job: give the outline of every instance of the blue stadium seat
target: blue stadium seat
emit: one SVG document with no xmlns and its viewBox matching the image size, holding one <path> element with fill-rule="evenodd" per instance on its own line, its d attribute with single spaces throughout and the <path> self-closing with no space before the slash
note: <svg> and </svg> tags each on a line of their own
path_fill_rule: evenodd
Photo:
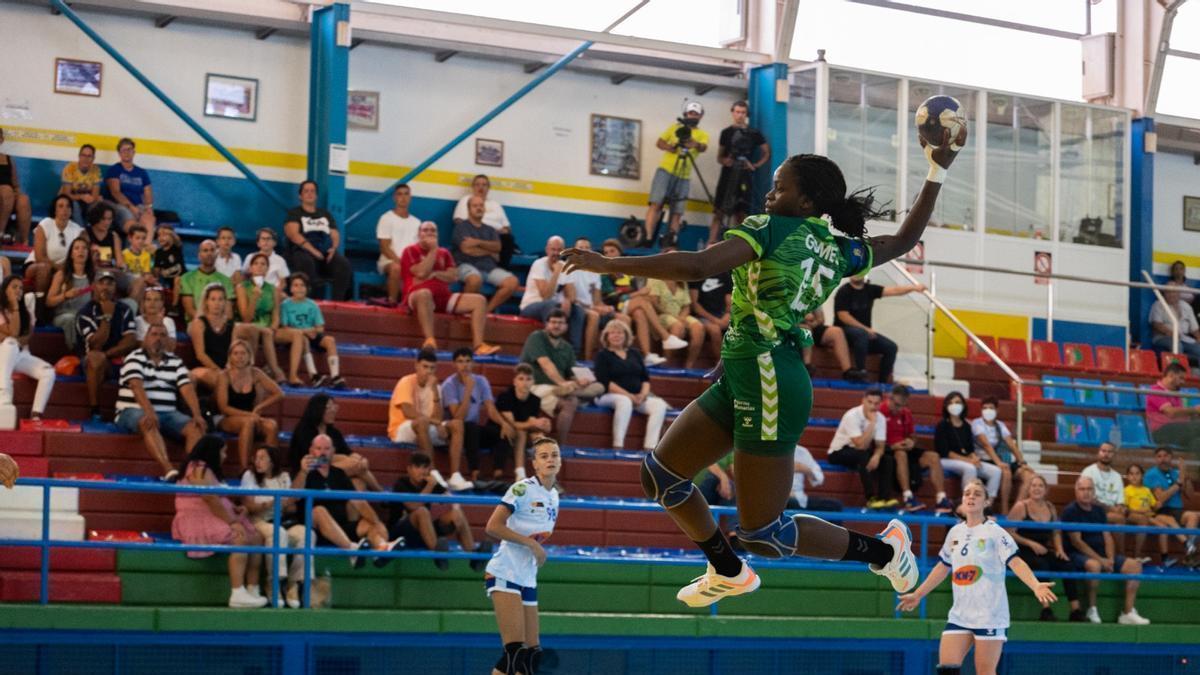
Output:
<svg viewBox="0 0 1200 675">
<path fill-rule="evenodd" d="M 1059 386 L 1043 386 L 1043 392 L 1044 398 L 1061 400 L 1065 405 L 1075 405 L 1078 400 L 1075 390 Z M 1070 384 L 1070 378 L 1060 376 L 1044 375 L 1042 379 L 1048 382 L 1052 382 L 1062 384 Z"/>
<path fill-rule="evenodd" d="M 1129 448 L 1142 448 L 1153 447 L 1153 443 L 1149 436 L 1143 417 L 1139 414 L 1117 414 L 1116 420 L 1120 433 L 1122 446 Z"/>
<path fill-rule="evenodd" d="M 1111 407 L 1105 392 L 1095 390 L 1080 389 L 1075 390 L 1077 403 L 1082 406 L 1097 408 L 1107 408 Z M 1103 383 L 1099 380 L 1080 378 L 1076 378 L 1073 383 L 1077 384 L 1095 386 L 1102 386 Z"/>
<path fill-rule="evenodd" d="M 1120 437 L 1113 439 L 1115 423 L 1114 418 L 1094 416 L 1087 416 L 1088 435 L 1096 446 L 1106 441 L 1117 443 Z"/>
<path fill-rule="evenodd" d="M 1183 406 L 1188 407 L 1193 406 L 1200 402 L 1200 389 L 1192 387 L 1182 388 L 1179 390 L 1183 395 Z"/>
<path fill-rule="evenodd" d="M 1065 444 L 1086 445 L 1093 445 L 1086 422 L 1082 415 L 1060 413 L 1056 414 L 1055 434 L 1056 442 Z"/>
<path fill-rule="evenodd" d="M 1109 406 L 1123 410 L 1142 410 L 1144 407 L 1140 399 L 1139 395 L 1129 392 L 1117 392 L 1109 391 L 1107 394 Z M 1109 381 L 1108 384 L 1114 386 L 1134 387 L 1134 383 L 1119 381 Z"/>
</svg>

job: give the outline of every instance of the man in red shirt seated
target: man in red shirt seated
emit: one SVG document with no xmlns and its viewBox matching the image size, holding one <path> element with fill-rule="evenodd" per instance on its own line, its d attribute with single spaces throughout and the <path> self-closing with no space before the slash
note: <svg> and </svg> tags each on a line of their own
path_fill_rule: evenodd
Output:
<svg viewBox="0 0 1200 675">
<path fill-rule="evenodd" d="M 1187 368 L 1179 363 L 1171 363 L 1164 370 L 1162 378 L 1150 388 L 1152 392 L 1162 392 L 1147 394 L 1145 408 L 1147 425 L 1155 443 L 1163 445 L 1175 445 L 1194 452 L 1200 452 L 1200 404 L 1185 406 L 1179 392 L 1187 376 Z"/>
<path fill-rule="evenodd" d="M 483 295 L 476 293 L 451 293 L 449 284 L 457 280 L 457 268 L 449 250 L 438 246 L 438 229 L 435 223 L 427 221 L 420 225 L 417 243 L 407 246 L 401 254 L 400 261 L 405 301 L 416 315 L 425 338 L 423 347 L 437 348 L 434 332 L 434 313 L 470 314 L 474 351 L 475 355 L 490 355 L 499 351 L 499 347 L 484 342 L 487 300 Z"/>
<path fill-rule="evenodd" d="M 920 486 L 923 468 L 930 471 L 930 479 L 936 491 L 936 513 L 941 514 L 953 513 L 953 506 L 945 494 L 944 477 L 939 456 L 935 450 L 916 448 L 915 425 L 911 411 L 907 406 L 911 389 L 901 383 L 892 388 L 889 400 L 884 402 L 880 409 L 886 419 L 886 446 L 894 454 L 897 480 L 903 492 L 903 506 L 910 512 L 924 509 L 925 505 L 914 497 L 913 489 Z"/>
</svg>

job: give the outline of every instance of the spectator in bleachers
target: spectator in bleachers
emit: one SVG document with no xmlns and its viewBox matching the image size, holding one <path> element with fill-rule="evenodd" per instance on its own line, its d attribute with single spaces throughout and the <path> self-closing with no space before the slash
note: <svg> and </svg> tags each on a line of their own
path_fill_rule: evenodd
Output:
<svg viewBox="0 0 1200 675">
<path fill-rule="evenodd" d="M 79 345 L 75 326 L 77 313 L 91 300 L 93 281 L 95 277 L 94 262 L 90 252 L 90 244 L 85 234 L 71 240 L 66 257 L 54 273 L 46 298 L 46 304 L 53 312 L 52 324 L 63 330 L 68 350 L 77 352 Z"/>
<path fill-rule="evenodd" d="M 272 284 L 277 288 L 282 290 L 290 273 L 287 263 L 283 257 L 275 252 L 276 240 L 275 232 L 270 228 L 260 228 L 256 234 L 256 240 L 257 252 L 268 256 L 268 270 L 266 276 L 266 281 Z M 253 255 L 245 259 L 243 272 L 248 274 Z"/>
<path fill-rule="evenodd" d="M 686 347 L 685 368 L 694 368 L 702 348 L 706 332 L 699 319 L 692 315 L 691 299 L 686 283 L 656 279 L 649 279 L 644 287 L 631 296 L 630 313 L 638 333 L 639 345 L 649 348 L 649 331 L 653 330 L 662 342 L 664 350 Z"/>
<path fill-rule="evenodd" d="M 207 429 L 207 424 L 201 412 L 194 388 L 181 359 L 165 350 L 166 330 L 159 324 L 150 327 L 141 346 L 127 355 L 120 370 L 119 387 L 116 404 L 116 424 L 123 432 L 141 435 L 146 449 L 165 471 L 163 479 L 169 481 L 180 475 L 169 461 L 164 435 L 184 443 L 185 452 L 190 452 Z M 181 398 L 191 415 L 180 412 L 179 405 Z M 222 450 L 225 443 L 220 440 Z"/>
<path fill-rule="evenodd" d="M 487 306 L 487 312 L 491 312 L 506 301 L 517 290 L 519 282 L 516 276 L 499 264 L 502 243 L 498 231 L 484 221 L 485 209 L 483 196 L 473 195 L 468 197 L 468 212 L 466 220 L 457 220 L 452 235 L 453 256 L 458 266 L 457 271 L 465 292 L 479 293 L 485 280 L 496 288 Z"/>
<path fill-rule="evenodd" d="M 1144 485 L 1144 471 L 1139 464 L 1134 463 L 1127 468 L 1125 477 L 1127 481 L 1124 487 L 1123 494 L 1129 524 L 1134 524 L 1178 528 L 1181 524 L 1170 515 L 1156 513 L 1160 505 L 1152 490 Z M 1167 534 L 1159 534 L 1160 564 L 1163 568 L 1172 566 L 1178 561 L 1168 558 L 1169 543 Z M 1142 557 L 1146 534 L 1135 535 L 1134 558 L 1146 565 L 1151 559 Z M 1186 546 L 1189 537 L 1179 534 L 1177 539 Z"/>
<path fill-rule="evenodd" d="M 81 364 L 86 376 L 89 405 L 92 417 L 99 418 L 99 396 L 100 388 L 106 379 L 115 360 L 124 357 L 137 348 L 136 331 L 134 312 L 125 304 L 115 300 L 116 287 L 115 272 L 105 269 L 97 272 L 90 301 L 81 308 L 75 318 L 75 332 L 79 339 L 83 354 Z"/>
<path fill-rule="evenodd" d="M 825 476 L 819 464 L 805 446 L 797 444 L 794 454 L 794 471 L 792 487 L 792 495 L 789 499 L 786 508 L 814 511 L 841 511 L 845 506 L 838 500 L 824 497 L 807 495 L 805 489 L 805 481 L 811 481 L 812 488 L 819 487 L 825 482 Z"/>
<path fill-rule="evenodd" d="M 72 218 L 77 224 L 85 222 L 87 211 L 101 200 L 100 194 L 102 178 L 100 167 L 95 163 L 96 149 L 92 144 L 84 144 L 79 148 L 77 161 L 67 163 L 61 173 L 61 184 L 58 195 L 66 196 L 71 202 Z"/>
<path fill-rule="evenodd" d="M 664 208 L 669 208 L 670 216 L 665 243 L 674 243 L 682 225 L 682 221 L 690 188 L 690 174 L 696 157 L 708 149 L 709 133 L 697 126 L 705 113 L 700 101 L 688 101 L 682 116 L 692 131 L 686 138 L 680 138 L 676 133 L 685 125 L 677 120 L 656 138 L 656 148 L 663 153 L 653 176 L 644 223 L 643 244 L 652 244 Z"/>
<path fill-rule="evenodd" d="M 228 312 L 228 300 L 225 287 L 217 281 L 202 289 L 200 314 L 188 324 L 188 334 L 192 343 L 194 358 L 198 365 L 191 369 L 191 377 L 197 384 L 202 385 L 209 391 L 215 391 L 220 374 L 227 365 L 228 354 L 235 332 L 235 325 Z"/>
<path fill-rule="evenodd" d="M 463 436 L 463 422 L 459 419 L 444 420 L 444 409 L 436 375 L 437 357 L 433 350 L 423 348 L 416 359 L 415 372 L 401 378 L 395 386 L 389 403 L 388 424 L 388 437 L 395 443 L 415 444 L 424 452 L 432 456 L 434 447 L 448 447 L 451 476 L 448 482 L 450 490 L 460 491 L 472 489 L 473 484 L 465 479 L 462 474 Z"/>
<path fill-rule="evenodd" d="M 256 488 L 287 490 L 292 488 L 291 477 L 278 460 L 278 450 L 272 446 L 259 446 L 255 452 L 252 466 L 242 474 L 241 488 L 252 489 Z M 299 608 L 301 604 L 298 585 L 303 575 L 303 557 L 299 555 L 293 556 L 289 566 L 286 554 L 275 560 L 267 554 L 268 588 L 273 585 L 272 578 L 284 581 L 283 596 L 278 599 L 277 607 L 281 607 L 285 599 L 290 608 Z M 253 525 L 266 547 L 274 546 L 274 507 L 275 497 L 268 495 L 256 495 L 243 498 L 242 502 Z M 296 499 L 286 497 L 280 505 L 280 532 L 289 548 L 301 548 L 304 543 L 304 526 L 292 524 L 296 521 Z"/>
<path fill-rule="evenodd" d="M 287 376 L 278 364 L 275 334 L 280 322 L 280 305 L 281 293 L 278 287 L 267 281 L 269 258 L 261 253 L 254 253 L 247 268 L 248 275 L 236 288 L 237 313 L 239 320 L 236 329 L 254 348 L 261 346 L 272 378 L 277 382 L 285 381 Z M 303 344 L 297 345 L 301 338 L 298 333 L 294 333 L 289 344 L 291 349 L 303 348 Z"/>
<path fill-rule="evenodd" d="M 284 225 L 285 245 L 284 255 L 290 270 L 304 273 L 314 285 L 331 284 L 332 290 L 331 299 L 335 301 L 349 300 L 353 283 L 353 271 L 349 260 L 339 252 L 340 232 L 332 214 L 317 205 L 318 194 L 317 183 L 306 179 L 299 188 L 300 205 L 288 211 Z"/>
<path fill-rule="evenodd" d="M 954 509 L 945 492 L 944 478 L 939 455 L 935 450 L 916 447 L 915 423 L 908 405 L 910 390 L 906 385 L 896 384 L 892 389 L 888 400 L 881 405 L 880 410 L 887 420 L 886 444 L 894 455 L 898 482 L 902 491 L 902 503 L 909 512 L 925 509 L 925 505 L 916 498 L 912 492 L 921 485 L 923 471 L 928 470 L 930 480 L 935 490 L 935 510 L 940 515 L 953 513 Z"/>
<path fill-rule="evenodd" d="M 730 272 L 724 272 L 704 279 L 688 283 L 691 305 L 691 310 L 704 328 L 710 352 L 714 359 L 720 359 L 720 351 L 724 333 L 728 329 L 731 319 L 732 281 Z"/>
<path fill-rule="evenodd" d="M 175 515 L 172 522 L 172 537 L 185 544 L 209 545 L 261 546 L 264 541 L 247 516 L 247 508 L 241 505 L 235 506 L 229 497 L 180 493 L 175 496 Z M 221 468 L 225 453 L 225 441 L 218 436 L 208 435 L 198 440 L 176 472 L 180 476 L 178 484 L 192 486 L 222 486 L 224 479 Z M 262 554 L 229 553 L 228 565 L 231 589 L 228 605 L 234 608 L 256 608 L 265 606 L 270 601 L 257 592 Z M 210 557 L 214 553 L 203 551 L 188 551 L 187 556 L 194 559 Z"/>
<path fill-rule="evenodd" d="M 334 546 L 343 550 L 376 551 L 392 551 L 401 544 L 400 540 L 389 541 L 387 528 L 368 501 L 355 499 L 315 499 L 312 513 L 317 546 Z M 322 434 L 313 438 L 308 454 L 301 459 L 299 471 L 293 483 L 307 490 L 333 491 L 355 491 L 356 487 L 346 473 L 332 464 L 334 449 L 330 436 Z M 365 565 L 366 557 L 361 555 L 350 557 L 349 562 L 356 570 Z M 376 558 L 375 567 L 382 567 L 391 562 L 391 558 Z"/>
<path fill-rule="evenodd" d="M 1157 300 L 1152 306 L 1149 313 L 1149 320 L 1153 335 L 1152 343 L 1156 349 L 1170 351 L 1176 332 L 1167 311 L 1168 307 L 1174 312 L 1178 322 L 1179 352 L 1186 356 L 1192 365 L 1200 364 L 1200 327 L 1200 323 L 1190 304 L 1184 301 L 1179 291 L 1170 290 L 1162 293 L 1166 303 Z"/>
<path fill-rule="evenodd" d="M 975 442 L 971 423 L 966 420 L 966 401 L 962 394 L 956 391 L 947 394 L 943 401 L 942 417 L 935 429 L 935 449 L 939 456 L 943 472 L 960 476 L 962 485 L 978 478 L 985 482 L 988 498 L 994 502 L 1000 491 L 1003 474 L 999 466 L 991 463 L 984 463 L 975 450 Z"/>
<path fill-rule="evenodd" d="M 546 240 L 545 255 L 534 261 L 527 276 L 525 290 L 520 302 L 520 316 L 544 322 L 551 311 L 560 310 L 568 315 L 568 338 L 578 353 L 582 351 L 584 330 L 587 322 L 586 308 L 576 298 L 577 289 L 573 285 L 569 276 L 563 273 L 564 262 L 558 257 L 566 245 L 562 237 L 555 235 Z"/>
<path fill-rule="evenodd" d="M 1024 482 L 1033 472 L 1025 461 L 1018 442 L 1013 438 L 1004 422 L 998 420 L 998 401 L 993 396 L 982 399 L 981 417 L 972 422 L 971 431 L 975 438 L 975 453 L 985 465 L 990 463 L 1001 469 L 1000 503 L 993 505 L 997 512 L 1002 514 L 1007 512 L 1014 480 Z"/>
<path fill-rule="evenodd" d="M 921 284 L 886 287 L 868 283 L 864 274 L 852 278 L 838 289 L 834 296 L 835 326 L 842 327 L 852 355 L 855 370 L 866 372 L 866 360 L 868 353 L 881 354 L 879 382 L 885 384 L 890 382 L 898 349 L 895 343 L 872 328 L 872 313 L 874 302 L 881 297 L 893 297 L 923 291 L 925 287 Z"/>
<path fill-rule="evenodd" d="M 515 438 L 517 430 L 500 413 L 496 406 L 489 382 L 485 377 L 473 371 L 474 363 L 472 351 L 468 348 L 460 348 L 453 353 L 454 372 L 442 382 L 440 391 L 443 403 L 452 420 L 458 420 L 462 423 L 464 452 L 470 466 L 477 472 L 479 464 L 479 454 L 482 449 L 492 450 L 502 437 Z"/>
<path fill-rule="evenodd" d="M 708 245 L 713 245 L 719 242 L 726 227 L 726 217 L 733 219 L 728 227 L 734 227 L 742 222 L 750 211 L 751 187 L 755 172 L 770 161 L 771 153 L 769 144 L 762 132 L 748 125 L 749 111 L 748 104 L 744 99 L 733 102 L 731 109 L 733 123 L 721 131 L 719 138 L 717 162 L 721 165 L 714 204 L 712 221 L 709 226 Z M 752 159 L 757 154 L 758 160 Z"/>
<path fill-rule="evenodd" d="M 532 367 L 526 363 L 518 363 L 515 367 L 511 387 L 496 397 L 496 408 L 501 414 L 516 430 L 516 438 L 509 439 L 500 434 L 500 440 L 493 449 L 494 478 L 500 478 L 510 456 L 514 459 L 516 481 L 524 480 L 526 476 L 524 464 L 527 446 L 539 435 L 549 434 L 552 429 L 551 419 L 542 412 L 540 398 L 531 392 L 534 380 Z M 492 433 L 499 434 L 501 430 L 497 427 Z"/>
<path fill-rule="evenodd" d="M 379 217 L 376 229 L 376 236 L 380 250 L 380 256 L 377 262 L 377 272 L 386 278 L 388 300 L 392 303 L 399 302 L 403 285 L 401 255 L 406 248 L 417 243 L 421 221 L 410 213 L 412 194 L 410 186 L 404 182 L 397 185 L 393 191 L 394 207 Z"/>
<path fill-rule="evenodd" d="M 25 261 L 25 279 L 32 281 L 32 289 L 39 293 L 44 293 L 49 288 L 54 270 L 66 260 L 71 242 L 86 233 L 80 222 L 71 219 L 71 203 L 69 197 L 59 194 L 53 201 L 51 211 L 54 216 L 43 218 L 34 231 L 33 249 Z"/>
<path fill-rule="evenodd" d="M 632 336 L 630 328 L 622 321 L 612 321 L 606 327 L 601 339 L 601 349 L 594 362 L 596 379 L 604 388 L 604 393 L 596 399 L 596 404 L 613 410 L 612 433 L 612 443 L 614 448 L 624 448 L 627 431 L 634 409 L 647 416 L 643 448 L 651 452 L 658 444 L 666 413 L 669 407 L 666 401 L 652 393 L 649 374 L 639 351 L 631 346 Z"/>
<path fill-rule="evenodd" d="M 446 550 L 446 546 L 438 538 L 455 535 L 464 552 L 490 552 L 491 546 L 486 542 L 476 543 L 469 523 L 461 507 L 457 504 L 414 502 L 393 502 L 393 517 L 388 536 L 402 538 L 416 548 L 423 547 L 428 550 Z M 446 489 L 437 480 L 434 475 L 430 456 L 422 452 L 415 452 L 410 456 L 405 472 L 397 480 L 393 488 L 394 493 L 421 494 L 446 494 Z M 483 571 L 487 560 L 470 560 L 470 568 L 476 572 Z M 444 572 L 448 567 L 448 560 L 435 558 L 435 565 Z"/>
<path fill-rule="evenodd" d="M 1062 532 L 1056 529 L 1026 528 L 1018 527 L 1008 530 L 1018 545 L 1018 555 L 1035 571 L 1071 572 L 1075 571 L 1063 546 Z M 1036 474 L 1029 479 L 1028 497 L 1015 502 L 1008 515 L 1010 521 L 1048 523 L 1057 521 L 1057 512 L 1054 504 L 1047 499 L 1048 488 L 1044 477 Z M 1063 579 L 1065 594 L 1069 602 L 1070 612 L 1069 621 L 1080 622 L 1085 620 L 1084 613 L 1080 608 L 1077 583 L 1074 579 Z M 1040 621 L 1057 621 L 1052 609 L 1047 606 L 1042 609 Z"/>
<path fill-rule="evenodd" d="M 157 286 L 158 281 L 153 272 L 153 255 L 148 242 L 148 233 L 142 225 L 135 225 L 130 228 L 127 236 L 128 246 L 123 249 L 123 260 L 129 296 L 136 302 L 140 304 L 146 286 Z"/>
<path fill-rule="evenodd" d="M 1179 393 L 1187 374 L 1187 369 L 1179 363 L 1170 363 L 1164 368 L 1162 376 L 1159 381 L 1150 387 L 1151 393 L 1145 397 L 1145 411 L 1147 424 L 1152 437 L 1156 443 L 1181 447 L 1187 449 L 1195 456 L 1200 455 L 1200 404 L 1185 406 Z"/>
<path fill-rule="evenodd" d="M 335 399 L 324 393 L 319 393 L 310 397 L 301 416 L 293 430 L 289 447 L 288 464 L 292 471 L 298 470 L 301 458 L 307 454 L 314 438 L 319 435 L 328 435 L 334 447 L 333 465 L 347 474 L 352 480 L 359 491 L 383 492 L 383 487 L 370 470 L 369 461 L 361 455 L 352 451 L 344 437 L 336 425 L 336 418 L 339 407 Z"/>
<path fill-rule="evenodd" d="M 1168 516 L 1185 528 L 1192 529 L 1200 527 L 1200 512 L 1184 510 L 1184 496 L 1191 500 L 1195 494 L 1193 481 L 1184 471 L 1183 463 L 1176 459 L 1173 449 L 1164 446 L 1157 449 L 1155 453 L 1156 465 L 1145 472 L 1144 485 L 1151 489 L 1158 504 L 1158 515 Z M 1197 549 L 1196 535 L 1186 535 L 1184 542 L 1186 549 L 1186 558 L 1185 563 L 1193 566 L 1200 562 Z"/>
<path fill-rule="evenodd" d="M 604 302 L 611 307 L 628 323 L 630 320 L 628 316 L 628 300 L 632 293 L 637 290 L 639 283 L 637 278 L 623 274 L 607 274 L 601 276 L 601 296 Z M 615 239 L 608 239 L 603 242 L 601 250 L 606 257 L 614 258 L 624 255 L 620 242 Z"/>
<path fill-rule="evenodd" d="M 544 329 L 532 332 L 527 338 L 520 355 L 521 361 L 531 364 L 534 377 L 533 393 L 539 397 L 543 411 L 548 415 L 555 415 L 557 410 L 555 429 L 559 443 L 566 445 L 566 439 L 579 403 L 592 400 L 604 393 L 604 387 L 587 374 L 574 372 L 576 362 L 574 349 L 564 337 L 567 329 L 566 314 L 560 310 L 554 310 L 547 317 Z"/>
<path fill-rule="evenodd" d="M 620 314 L 612 307 L 604 302 L 601 292 L 602 284 L 600 274 L 585 270 L 576 270 L 565 276 L 565 283 L 574 288 L 572 299 L 575 305 L 584 309 L 586 320 L 583 335 L 583 343 L 582 352 L 586 360 L 591 360 L 595 354 L 600 331 L 613 319 L 629 321 L 626 317 Z M 592 247 L 590 240 L 586 237 L 578 237 L 573 244 L 575 249 L 590 251 Z"/>
<path fill-rule="evenodd" d="M 498 352 L 500 347 L 485 342 L 487 301 L 482 294 L 471 292 L 451 293 L 450 284 L 457 280 L 457 272 L 451 253 L 437 244 L 438 231 L 435 223 L 427 221 L 418 227 L 418 242 L 404 248 L 399 258 L 405 301 L 416 316 L 425 338 L 423 347 L 436 349 L 434 313 L 470 314 L 473 345 L 475 354 L 488 355 Z"/>
<path fill-rule="evenodd" d="M 228 226 L 218 228 L 216 241 L 217 249 L 215 264 L 216 270 L 229 278 L 235 286 L 240 283 L 243 277 L 242 272 L 243 261 L 240 255 L 232 249 L 236 243 L 236 234 L 233 228 Z"/>
<path fill-rule="evenodd" d="M 823 309 L 819 307 L 803 317 L 802 325 L 810 331 L 813 337 L 814 347 L 804 347 L 803 356 L 804 362 L 811 372 L 812 355 L 815 345 L 831 349 L 841 371 L 843 379 L 853 383 L 867 383 L 869 378 L 867 371 L 854 369 L 851 363 L 849 348 L 844 331 L 840 326 L 827 326 Z"/>
<path fill-rule="evenodd" d="M 334 337 L 324 332 L 325 322 L 320 308 L 308 295 L 310 289 L 309 280 L 303 272 L 295 272 L 288 280 L 289 297 L 283 300 L 280 310 L 280 327 L 288 331 L 276 329 L 276 340 L 283 343 L 295 340 L 297 331 L 302 337 L 301 348 L 307 371 L 311 377 L 310 387 L 315 388 L 329 387 L 339 390 L 347 389 L 348 385 L 340 374 L 340 362 Z M 293 346 L 289 360 L 289 383 L 295 386 L 304 386 L 298 380 L 298 350 Z M 329 371 L 328 375 L 321 374 L 316 367 L 313 352 L 322 352 L 326 354 L 326 362 Z"/>
<path fill-rule="evenodd" d="M 260 369 L 254 366 L 252 348 L 245 340 L 235 339 L 229 349 L 227 367 L 219 373 L 215 389 L 217 411 L 221 417 L 217 425 L 221 431 L 235 435 L 238 439 L 238 457 L 242 471 L 250 468 L 250 452 L 256 438 L 261 438 L 263 443 L 272 446 L 277 444 L 278 423 L 267 413 L 285 397 L 278 385 Z"/>
<path fill-rule="evenodd" d="M 501 246 L 498 260 L 501 267 L 507 269 L 514 254 L 518 251 L 508 218 L 502 205 L 495 200 L 490 199 L 490 180 L 487 175 L 480 174 L 472 177 L 471 192 L 459 199 L 454 210 L 453 219 L 455 226 L 470 219 L 470 201 L 477 196 L 482 201 L 484 208 L 481 221 L 494 228 L 498 234 Z"/>
<path fill-rule="evenodd" d="M 1180 286 L 1180 299 L 1191 306 L 1194 312 L 1200 315 L 1200 294 L 1193 291 L 1188 285 L 1186 264 L 1182 260 L 1177 260 L 1171 264 L 1169 278 L 1166 284 Z"/>
<path fill-rule="evenodd" d="M 900 503 L 894 496 L 896 459 L 885 449 L 887 426 L 887 419 L 879 410 L 883 396 L 879 388 L 865 390 L 861 404 L 850 409 L 842 416 L 828 451 L 828 462 L 854 470 L 859 476 L 868 508 L 875 509 L 892 508 Z"/>
<path fill-rule="evenodd" d="M 91 245 L 92 254 L 95 258 L 96 267 L 124 268 L 124 261 L 122 251 L 122 238 L 114 227 L 115 210 L 109 204 L 104 203 L 91 208 L 87 214 L 87 232 Z"/>
<path fill-rule="evenodd" d="M 1081 475 L 1092 479 L 1094 487 L 1096 503 L 1105 510 L 1108 523 L 1118 525 L 1125 525 L 1128 513 L 1124 497 L 1124 486 L 1120 472 L 1113 468 L 1113 460 L 1117 449 L 1114 443 L 1106 440 L 1098 446 L 1096 461 L 1083 469 Z M 1113 533 L 1117 551 L 1124 552 L 1124 532 Z M 1146 525 L 1147 521 L 1141 520 L 1141 522 L 1130 522 L 1129 524 Z"/>
<path fill-rule="evenodd" d="M 198 308 L 200 296 L 213 284 L 219 284 L 224 290 L 227 299 L 235 297 L 232 279 L 216 270 L 217 245 L 215 241 L 207 239 L 200 243 L 198 250 L 199 268 L 181 274 L 176 283 L 175 296 L 181 304 L 185 321 L 192 321 L 202 310 Z M 226 303 L 223 307 L 228 318 L 233 318 L 232 307 Z"/>
<path fill-rule="evenodd" d="M 1109 531 L 1069 531 L 1064 548 L 1076 570 L 1096 574 L 1102 573 L 1141 574 L 1144 569 L 1141 563 L 1116 552 L 1114 541 Z M 1083 523 L 1104 526 L 1107 522 L 1105 511 L 1095 503 L 1095 487 L 1092 479 L 1081 475 L 1075 482 L 1075 501 L 1064 508 L 1061 520 L 1065 523 Z M 1140 616 L 1135 607 L 1136 596 L 1140 581 L 1126 580 L 1123 609 L 1117 621 L 1123 625 L 1148 625 L 1150 621 Z M 1089 578 L 1086 582 L 1088 607 L 1085 613 L 1087 620 L 1097 624 L 1102 622 L 1096 606 L 1096 599 L 1099 581 Z"/>
<path fill-rule="evenodd" d="M 697 490 L 711 506 L 734 506 L 736 502 L 735 486 L 733 477 L 734 469 L 734 453 L 730 452 L 716 462 L 701 470 L 692 478 Z"/>
<path fill-rule="evenodd" d="M 166 351 L 174 353 L 176 344 L 176 325 L 174 319 L 166 314 L 164 294 L 165 290 L 157 286 L 152 286 L 147 288 L 143 294 L 139 313 L 135 318 L 135 335 L 139 344 L 143 341 L 150 325 L 162 324 L 166 330 Z"/>
<path fill-rule="evenodd" d="M 128 138 L 121 138 L 117 146 L 119 161 L 108 168 L 104 173 L 105 187 L 109 197 L 116 209 L 116 222 L 122 231 L 127 231 L 133 223 L 141 223 L 150 233 L 154 232 L 156 221 L 153 207 L 154 203 L 154 195 L 150 175 L 142 168 L 133 164 L 136 151 L 134 141 Z"/>
<path fill-rule="evenodd" d="M 15 214 L 17 227 L 16 242 L 22 245 L 27 245 L 31 227 L 32 211 L 29 196 L 22 191 L 17 168 L 11 156 L 0 152 L 0 236 L 6 232 L 10 218 Z M 0 147 L 4 142 L 4 131 L 0 127 Z"/>
<path fill-rule="evenodd" d="M 21 276 L 9 275 L 0 282 L 0 404 L 5 406 L 14 404 L 13 373 L 21 373 L 37 381 L 30 417 L 34 421 L 40 420 L 44 414 L 56 377 L 53 366 L 30 353 L 29 346 L 35 322 L 33 294 L 24 294 Z"/>
<path fill-rule="evenodd" d="M 157 247 L 153 254 L 153 273 L 160 287 L 164 288 L 166 293 L 167 306 L 171 312 L 179 301 L 175 288 L 180 277 L 187 271 L 182 248 L 182 242 L 174 228 L 168 225 L 163 225 L 157 229 Z"/>
</svg>

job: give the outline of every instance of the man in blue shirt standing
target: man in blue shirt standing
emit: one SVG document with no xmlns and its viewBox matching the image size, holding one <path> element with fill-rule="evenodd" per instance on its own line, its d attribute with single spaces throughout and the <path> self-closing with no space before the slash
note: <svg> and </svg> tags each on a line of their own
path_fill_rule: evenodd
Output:
<svg viewBox="0 0 1200 675">
<path fill-rule="evenodd" d="M 1170 447 L 1164 446 L 1157 449 L 1155 455 L 1156 465 L 1145 472 L 1144 485 L 1152 490 L 1159 505 L 1158 513 L 1172 517 L 1185 528 L 1190 529 L 1200 527 L 1200 513 L 1193 511 L 1185 511 L 1183 497 L 1192 498 L 1194 491 L 1193 481 L 1182 473 L 1179 462 Z M 1197 551 L 1195 535 L 1188 535 L 1186 539 L 1187 556 L 1184 563 L 1193 566 L 1200 562 L 1200 556 Z"/>
</svg>

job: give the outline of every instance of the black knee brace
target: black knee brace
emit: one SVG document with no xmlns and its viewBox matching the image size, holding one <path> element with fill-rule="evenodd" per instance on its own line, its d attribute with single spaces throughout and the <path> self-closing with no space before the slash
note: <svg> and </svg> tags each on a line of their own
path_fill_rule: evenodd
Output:
<svg viewBox="0 0 1200 675">
<path fill-rule="evenodd" d="M 542 652 L 540 646 L 534 645 L 534 646 L 523 648 L 518 655 L 517 660 L 516 672 L 525 675 L 535 675 L 540 664 Z"/>
<path fill-rule="evenodd" d="M 938 665 L 936 668 L 937 675 L 960 675 L 961 671 L 961 665 L 948 666 Z"/>
<path fill-rule="evenodd" d="M 504 652 L 495 664 L 495 669 L 507 675 L 514 675 L 517 671 L 518 654 L 523 650 L 523 642 L 512 642 L 504 644 Z"/>
</svg>

